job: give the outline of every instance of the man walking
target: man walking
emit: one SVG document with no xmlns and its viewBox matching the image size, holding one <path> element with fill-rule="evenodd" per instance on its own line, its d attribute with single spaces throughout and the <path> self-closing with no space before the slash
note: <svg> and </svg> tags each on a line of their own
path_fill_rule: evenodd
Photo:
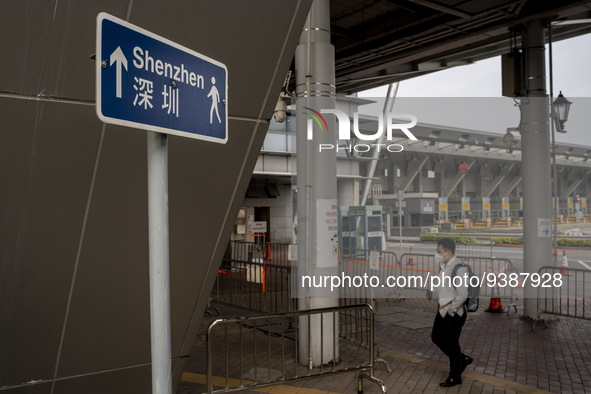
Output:
<svg viewBox="0 0 591 394">
<path fill-rule="evenodd" d="M 432 296 L 437 300 L 438 308 L 431 335 L 433 343 L 437 345 L 441 351 L 449 357 L 450 370 L 448 378 L 439 385 L 443 387 L 451 387 L 462 383 L 461 374 L 474 359 L 462 353 L 459 343 L 460 334 L 467 317 L 467 311 L 465 305 L 468 293 L 468 284 L 466 279 L 468 272 L 465 267 L 458 268 L 455 276 L 462 278 L 461 284 L 458 278 L 454 283 L 452 275 L 455 266 L 461 262 L 455 257 L 456 244 L 451 238 L 441 238 L 437 244 L 437 252 L 434 257 L 440 268 L 440 286 L 434 288 L 428 298 Z"/>
</svg>

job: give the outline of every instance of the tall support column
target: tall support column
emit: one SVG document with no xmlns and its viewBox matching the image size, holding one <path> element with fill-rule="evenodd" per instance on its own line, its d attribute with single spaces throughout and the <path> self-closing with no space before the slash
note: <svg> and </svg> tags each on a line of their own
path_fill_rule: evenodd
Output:
<svg viewBox="0 0 591 394">
<path fill-rule="evenodd" d="M 336 154 L 335 150 L 319 150 L 320 144 L 336 144 L 336 120 L 333 115 L 319 116 L 321 109 L 335 109 L 335 85 L 334 48 L 330 42 L 330 19 L 329 0 L 314 0 L 295 55 L 296 85 L 297 183 L 298 247 L 298 276 L 297 291 L 299 310 L 338 306 L 339 294 L 338 288 L 331 291 L 330 287 L 302 286 L 302 276 L 315 277 L 338 274 L 338 244 Z M 300 319 L 298 333 L 300 362 L 310 368 L 338 360 L 338 323 L 333 313 Z M 327 123 L 322 122 L 323 117 Z"/>
<path fill-rule="evenodd" d="M 544 27 L 541 20 L 529 22 L 522 32 L 522 41 L 525 53 L 525 65 L 526 97 L 522 99 L 521 109 L 522 115 L 522 122 L 520 126 L 522 150 L 522 167 L 524 210 L 524 272 L 535 273 L 543 266 L 552 264 L 551 211 L 551 192 L 549 116 L 549 103 L 546 91 L 545 68 L 545 54 Z M 525 289 L 525 304 L 524 317 L 538 318 L 537 289 L 528 285 Z"/>
<path fill-rule="evenodd" d="M 337 200 L 339 206 L 357 206 L 361 205 L 359 197 L 360 193 L 360 181 L 356 179 L 341 179 L 338 183 L 338 189 Z"/>
<path fill-rule="evenodd" d="M 365 182 L 360 205 L 366 205 L 369 194 L 371 189 L 372 183 L 372 178 L 374 177 L 378 162 L 379 158 L 379 149 L 374 149 L 372 156 L 372 160 L 370 163 L 367 178 Z M 384 104 L 383 114 L 385 120 L 386 118 L 387 114 L 391 112 L 393 107 L 398 88 L 398 82 L 389 85 L 386 97 Z M 384 132 L 379 138 L 376 143 L 378 145 L 382 144 L 384 139 Z"/>
</svg>

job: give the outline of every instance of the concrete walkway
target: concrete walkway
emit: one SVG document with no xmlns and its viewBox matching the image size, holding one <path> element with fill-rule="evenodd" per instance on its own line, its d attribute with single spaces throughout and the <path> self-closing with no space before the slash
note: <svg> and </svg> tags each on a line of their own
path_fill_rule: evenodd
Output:
<svg viewBox="0 0 591 394">
<path fill-rule="evenodd" d="M 376 365 L 376 376 L 385 382 L 389 393 L 427 393 L 436 392 L 459 393 L 591 393 L 591 321 L 566 318 L 551 322 L 546 330 L 541 324 L 532 332 L 532 322 L 521 318 L 522 308 L 518 307 L 518 313 L 485 313 L 488 300 L 484 299 L 480 311 L 469 315 L 461 337 L 462 350 L 473 357 L 474 361 L 464 373 L 462 385 L 446 389 L 438 386 L 447 376 L 448 368 L 447 359 L 430 341 L 431 326 L 434 315 L 433 306 L 425 300 L 409 299 L 404 301 L 379 301 L 376 319 L 376 342 L 379 347 L 379 357 L 386 360 L 393 370 L 389 374 L 383 365 Z M 356 393 L 357 381 L 353 372 L 246 391 L 251 392 L 316 394 L 323 393 Z M 205 341 L 199 336 L 177 394 L 201 393 L 205 391 Z M 245 315 L 243 311 L 218 304 L 222 314 L 229 316 Z M 380 393 L 379 387 L 366 380 L 364 387 L 366 393 Z"/>
</svg>

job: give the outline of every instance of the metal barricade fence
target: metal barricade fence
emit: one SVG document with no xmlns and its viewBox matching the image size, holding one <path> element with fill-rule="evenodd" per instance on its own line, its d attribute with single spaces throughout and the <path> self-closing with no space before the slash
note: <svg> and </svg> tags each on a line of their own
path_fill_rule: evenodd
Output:
<svg viewBox="0 0 591 394">
<path fill-rule="evenodd" d="M 252 261 L 267 260 L 267 262 L 277 265 L 286 266 L 290 266 L 289 253 L 290 244 L 274 243 L 257 243 L 242 241 L 231 241 L 228 246 L 228 250 L 223 260 L 232 261 Z"/>
<path fill-rule="evenodd" d="M 365 275 L 375 279 L 374 285 L 350 288 L 345 288 L 342 297 L 352 297 L 355 301 L 369 302 L 375 299 L 385 299 L 395 297 L 399 299 L 410 298 L 424 298 L 432 283 L 435 283 L 433 277 L 438 275 L 440 268 L 435 262 L 434 256 L 430 254 L 408 253 L 401 255 L 399 260 L 388 258 L 388 252 L 381 252 L 378 263 L 372 263 L 350 257 L 342 259 L 343 273 L 359 278 Z M 470 266 L 473 272 L 478 278 L 481 285 L 480 296 L 506 298 L 515 301 L 519 290 L 509 286 L 489 286 L 489 284 L 499 283 L 500 274 L 509 275 L 517 271 L 510 260 L 501 258 L 476 257 L 470 256 L 458 256 L 459 260 Z"/>
<path fill-rule="evenodd" d="M 394 268 L 398 265 L 398 258 L 396 253 L 391 251 L 374 251 L 358 249 L 348 249 L 342 248 L 339 260 L 339 270 L 342 274 L 341 278 L 350 279 L 350 286 L 343 284 L 340 288 L 341 305 L 347 305 L 359 303 L 367 303 L 375 306 L 374 300 L 378 298 L 384 298 L 381 285 L 373 288 L 364 276 L 377 276 L 383 278 L 383 274 Z"/>
<path fill-rule="evenodd" d="M 370 305 L 353 305 L 273 314 L 261 316 L 217 319 L 210 324 L 207 330 L 207 393 L 231 392 L 349 372 L 357 372 L 359 393 L 363 391 L 363 380 L 367 379 L 379 384 L 382 392 L 386 394 L 386 388 L 383 382 L 374 376 L 375 344 L 374 321 L 374 311 Z M 322 362 L 314 364 L 310 359 L 318 345 Z M 304 329 L 306 341 L 301 343 L 300 335 Z M 323 338 L 329 338 L 330 343 L 323 343 Z M 325 347 L 329 352 L 324 355 Z M 221 387 L 214 390 L 214 385 Z"/>
<path fill-rule="evenodd" d="M 409 253 L 401 254 L 398 265 L 395 269 L 390 269 L 387 275 L 397 279 L 396 284 L 390 291 L 399 298 L 426 298 L 426 291 L 430 289 L 431 277 L 436 276 L 441 268 L 436 263 L 432 254 Z"/>
<path fill-rule="evenodd" d="M 288 259 L 289 245 L 283 244 L 256 244 L 244 242 L 232 242 L 231 255 L 227 254 L 223 261 L 211 296 L 212 300 L 267 313 L 272 313 L 295 310 L 297 301 L 296 281 L 297 277 L 295 268 Z M 364 303 L 375 305 L 375 299 L 403 298 L 424 298 L 434 276 L 438 275 L 440 267 L 436 265 L 433 254 L 405 253 L 398 258 L 395 252 L 348 249 L 341 249 L 339 255 L 339 270 L 341 282 L 346 279 L 349 283 L 340 283 L 340 291 L 341 305 Z M 505 298 L 515 302 L 522 289 L 509 286 L 489 286 L 500 278 L 499 274 L 509 275 L 517 272 L 510 259 L 468 256 L 457 256 L 461 261 L 469 265 L 481 284 L 481 296 Z"/>
<path fill-rule="evenodd" d="M 296 301 L 291 296 L 292 277 L 291 272 L 292 268 L 287 258 L 289 245 L 281 244 L 257 244 L 246 242 L 232 242 L 223 260 L 213 289 L 210 298 L 215 301 L 266 313 L 273 313 L 293 310 Z"/>
<path fill-rule="evenodd" d="M 492 258 L 493 254 L 493 248 L 494 244 L 490 241 L 487 243 L 482 243 L 470 244 L 458 243 L 456 246 L 456 254 L 461 256 L 482 257 L 487 257 Z"/>
<path fill-rule="evenodd" d="M 552 315 L 569 317 L 581 319 L 591 319 L 591 271 L 584 269 L 577 269 L 561 267 L 545 266 L 540 268 L 536 276 L 530 279 L 531 284 L 537 287 L 538 300 L 538 318 L 533 322 L 532 331 L 540 320 L 546 326 L 546 322 L 541 315 Z"/>
<path fill-rule="evenodd" d="M 291 267 L 280 266 L 272 264 L 249 262 L 240 262 L 229 270 L 220 269 L 210 297 L 214 301 L 261 312 L 272 313 L 293 310 L 295 302 L 290 293 Z"/>
<path fill-rule="evenodd" d="M 492 276 L 498 278 L 499 274 L 505 274 L 518 273 L 510 260 L 502 258 L 497 258 L 466 256 L 460 255 L 456 257 L 462 262 L 470 266 L 473 274 L 477 276 L 481 285 L 481 290 L 480 295 L 486 297 L 495 296 L 494 291 L 495 287 L 487 286 L 487 283 L 494 283 Z M 429 276 L 437 275 L 441 269 L 436 263 L 433 255 L 407 253 L 402 255 L 400 261 L 401 270 L 406 275 L 414 275 L 419 274 L 425 279 Z M 510 298 L 514 296 L 513 288 L 506 286 L 501 287 L 497 287 L 499 297 Z"/>
<path fill-rule="evenodd" d="M 471 267 L 474 275 L 478 276 L 481 284 L 480 296 L 485 297 L 494 297 L 505 298 L 515 300 L 520 288 L 513 286 L 498 286 L 500 274 L 509 282 L 509 275 L 514 274 L 518 274 L 518 270 L 514 266 L 511 260 L 503 258 L 477 257 L 459 255 L 458 259 Z M 491 286 L 495 281 L 498 285 Z"/>
</svg>

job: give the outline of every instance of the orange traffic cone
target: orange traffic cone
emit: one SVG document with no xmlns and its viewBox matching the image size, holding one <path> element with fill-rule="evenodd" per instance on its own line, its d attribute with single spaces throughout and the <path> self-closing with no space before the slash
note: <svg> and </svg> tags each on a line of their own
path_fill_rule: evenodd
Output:
<svg viewBox="0 0 591 394">
<path fill-rule="evenodd" d="M 414 265 L 414 257 L 412 256 L 413 250 L 413 245 L 411 245 L 410 248 L 410 252 L 408 252 L 412 255 L 408 258 L 407 263 L 409 265 Z"/>
<path fill-rule="evenodd" d="M 568 261 L 566 253 L 566 250 L 563 249 L 563 255 L 561 269 L 560 273 L 563 275 L 569 275 L 568 265 Z"/>
<path fill-rule="evenodd" d="M 498 286 L 493 289 L 493 294 L 490 300 L 489 307 L 484 311 L 486 312 L 501 313 L 505 313 L 509 311 L 503 307 L 499 292 Z"/>
<path fill-rule="evenodd" d="M 265 259 L 271 259 L 271 248 L 270 243 L 267 243 L 266 246 L 266 250 Z"/>
</svg>

